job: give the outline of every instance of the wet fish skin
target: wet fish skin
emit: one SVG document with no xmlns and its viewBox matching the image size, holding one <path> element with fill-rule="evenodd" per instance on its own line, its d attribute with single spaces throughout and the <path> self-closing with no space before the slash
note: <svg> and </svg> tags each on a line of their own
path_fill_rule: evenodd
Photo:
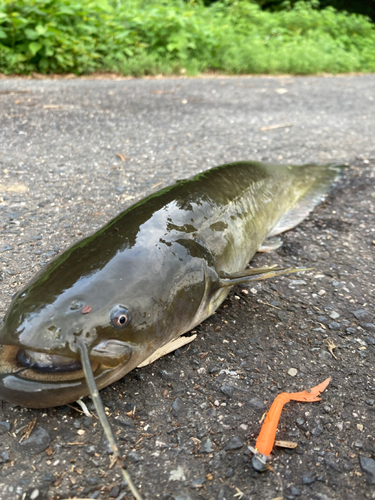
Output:
<svg viewBox="0 0 375 500">
<path fill-rule="evenodd" d="M 77 243 L 48 265 L 15 297 L 5 317 L 0 336 L 0 399 L 28 407 L 56 406 L 71 402 L 89 392 L 82 372 L 42 372 L 35 368 L 26 368 L 15 358 L 19 349 L 75 359 L 79 359 L 76 342 L 78 337 L 83 338 L 89 350 L 97 384 L 101 388 L 117 380 L 140 364 L 157 349 L 197 325 L 214 312 L 231 290 L 220 285 L 220 277 L 243 270 L 262 243 L 286 212 L 313 186 L 331 184 L 334 176 L 327 166 L 304 166 L 298 167 L 271 165 L 252 162 L 240 162 L 214 168 L 155 193 L 126 210 L 93 235 Z M 117 306 L 123 306 L 131 312 L 131 322 L 124 328 L 114 328 L 110 321 L 111 311 Z M 83 306 L 90 306 L 90 312 L 83 314 Z"/>
</svg>

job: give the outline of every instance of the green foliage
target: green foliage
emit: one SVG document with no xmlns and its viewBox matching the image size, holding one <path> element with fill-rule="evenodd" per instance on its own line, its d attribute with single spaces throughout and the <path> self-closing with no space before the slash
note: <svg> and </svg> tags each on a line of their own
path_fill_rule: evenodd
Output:
<svg viewBox="0 0 375 500">
<path fill-rule="evenodd" d="M 81 72 L 88 72 L 101 68 L 105 59 L 109 57 L 111 61 L 123 61 L 134 54 L 138 42 L 136 34 L 123 23 L 116 20 L 115 11 L 106 1 L 46 0 L 22 0 L 12 1 L 6 0 L 0 3 L 0 53 L 4 58 L 1 65 L 3 70 L 20 72 L 39 71 L 43 73 L 68 71 Z"/>
<path fill-rule="evenodd" d="M 329 6 L 333 7 L 337 10 L 360 14 L 370 17 L 375 22 L 375 0 L 319 0 L 319 8 L 323 9 Z M 298 0 L 254 0 L 263 10 L 274 11 L 282 10 L 286 8 L 286 5 L 294 5 Z M 204 0 L 208 5 L 217 0 Z"/>
<path fill-rule="evenodd" d="M 34 71 L 45 73 L 73 72 L 79 74 L 95 71 L 115 71 L 133 75 L 178 73 L 182 68 L 190 74 L 211 70 L 233 73 L 287 73 L 304 74 L 322 72 L 375 71 L 375 26 L 364 16 L 337 12 L 331 7 L 318 11 L 310 2 L 299 2 L 289 9 L 271 13 L 262 11 L 258 5 L 245 0 L 223 0 L 205 7 L 203 3 L 185 2 L 177 0 L 113 0 L 111 4 L 108 0 L 0 0 L 0 72 L 27 73 Z"/>
</svg>

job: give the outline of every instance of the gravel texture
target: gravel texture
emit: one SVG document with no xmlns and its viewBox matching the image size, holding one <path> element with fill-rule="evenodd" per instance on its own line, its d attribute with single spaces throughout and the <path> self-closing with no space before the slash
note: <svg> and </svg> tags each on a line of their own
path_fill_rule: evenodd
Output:
<svg viewBox="0 0 375 500">
<path fill-rule="evenodd" d="M 207 499 L 303 499 L 335 500 L 375 498 L 375 319 L 374 315 L 375 185 L 375 75 L 333 77 L 260 77 L 128 80 L 50 80 L 0 79 L 0 210 L 0 316 L 4 313 L 13 294 L 44 264 L 83 236 L 90 234 L 130 204 L 161 187 L 215 165 L 238 160 L 259 160 L 277 162 L 347 162 L 351 167 L 329 197 L 301 226 L 285 234 L 283 247 L 271 254 L 257 254 L 253 264 L 315 267 L 301 276 L 287 276 L 247 287 L 236 287 L 217 313 L 197 328 L 198 337 L 193 343 L 128 376 L 100 392 L 130 471 L 145 499 L 182 500 Z M 6 499 L 131 498 L 115 467 L 111 468 L 108 448 L 98 421 L 69 406 L 43 410 L 31 410 L 0 403 L 0 499 Z M 288 403 L 282 414 L 277 439 L 298 442 L 294 450 L 275 448 L 271 462 L 274 472 L 254 472 L 247 444 L 254 446 L 262 415 L 278 393 L 312 387 L 329 376 L 333 378 L 318 404 Z M 22 429 L 37 419 L 29 437 L 21 441 Z"/>
</svg>

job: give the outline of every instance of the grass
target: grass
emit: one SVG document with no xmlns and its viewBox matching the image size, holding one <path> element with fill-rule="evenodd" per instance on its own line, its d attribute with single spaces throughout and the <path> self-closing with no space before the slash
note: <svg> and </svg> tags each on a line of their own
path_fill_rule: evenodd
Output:
<svg viewBox="0 0 375 500">
<path fill-rule="evenodd" d="M 173 0 L 112 0 L 28 0 L 0 0 L 0 72 L 26 74 L 31 72 L 88 74 L 94 71 L 110 71 L 135 76 L 178 73 L 182 70 L 189 75 L 211 70 L 232 74 L 251 73 L 282 73 L 301 74 L 353 72 L 375 72 L 375 25 L 365 16 L 337 12 L 332 8 L 316 10 L 311 2 L 299 2 L 291 9 L 271 13 L 260 10 L 258 5 L 245 0 L 223 0 L 206 7 L 202 3 Z"/>
</svg>

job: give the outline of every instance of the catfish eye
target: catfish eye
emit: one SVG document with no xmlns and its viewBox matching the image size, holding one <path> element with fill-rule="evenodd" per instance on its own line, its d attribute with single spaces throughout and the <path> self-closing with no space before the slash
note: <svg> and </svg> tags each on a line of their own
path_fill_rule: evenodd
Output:
<svg viewBox="0 0 375 500">
<path fill-rule="evenodd" d="M 130 311 L 125 308 L 124 306 L 120 305 L 118 305 L 111 311 L 110 316 L 111 323 L 113 327 L 118 328 L 123 328 L 128 325 L 131 320 L 131 316 Z"/>
</svg>

